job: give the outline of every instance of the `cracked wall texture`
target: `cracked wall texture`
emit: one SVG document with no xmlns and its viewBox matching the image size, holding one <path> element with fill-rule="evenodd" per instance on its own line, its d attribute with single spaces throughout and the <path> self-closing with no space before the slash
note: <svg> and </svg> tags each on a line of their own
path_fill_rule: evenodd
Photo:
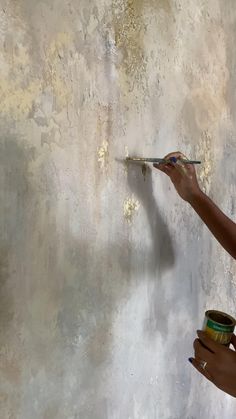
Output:
<svg viewBox="0 0 236 419">
<path fill-rule="evenodd" d="M 66 1 L 0 0 L 0 131 L 1 208 L 0 255 L 0 414 L 2 419 L 226 419 L 235 418 L 235 402 L 196 373 L 188 362 L 196 329 L 201 327 L 205 309 L 216 308 L 236 315 L 236 268 L 232 260 L 216 242 L 191 208 L 178 197 L 167 178 L 149 169 L 144 176 L 139 165 L 126 166 L 122 160 L 127 154 L 161 156 L 178 148 L 190 157 L 203 159 L 198 174 L 202 187 L 229 216 L 235 219 L 236 55 L 236 12 L 234 0 L 71 0 Z M 129 217 L 124 213 L 128 204 Z"/>
</svg>

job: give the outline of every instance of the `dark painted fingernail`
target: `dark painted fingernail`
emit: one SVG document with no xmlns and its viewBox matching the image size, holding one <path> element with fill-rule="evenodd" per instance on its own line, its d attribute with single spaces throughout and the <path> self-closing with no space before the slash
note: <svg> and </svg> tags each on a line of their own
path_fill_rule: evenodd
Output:
<svg viewBox="0 0 236 419">
<path fill-rule="evenodd" d="M 170 157 L 170 160 L 175 163 L 177 162 L 177 158 L 175 157 Z"/>
<path fill-rule="evenodd" d="M 188 360 L 192 365 L 193 359 L 192 358 L 188 358 Z"/>
</svg>

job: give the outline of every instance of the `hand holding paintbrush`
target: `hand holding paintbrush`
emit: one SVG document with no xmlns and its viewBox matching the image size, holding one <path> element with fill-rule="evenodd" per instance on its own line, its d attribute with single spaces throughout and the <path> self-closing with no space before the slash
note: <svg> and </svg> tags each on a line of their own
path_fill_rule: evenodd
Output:
<svg viewBox="0 0 236 419">
<path fill-rule="evenodd" d="M 185 158 L 179 158 L 179 159 L 174 156 L 170 156 L 167 160 L 167 157 L 163 158 L 154 158 L 128 157 L 127 156 L 126 161 L 135 162 L 151 163 L 164 164 L 173 162 L 176 163 L 177 161 L 182 163 L 183 164 L 201 164 L 201 161 L 193 160 L 189 160 Z"/>
<path fill-rule="evenodd" d="M 197 160 L 188 160 L 186 156 L 179 152 L 175 152 L 169 154 L 163 158 L 151 158 L 129 157 L 126 158 L 126 161 L 130 162 L 145 163 L 154 163 L 153 166 L 163 172 L 167 174 L 170 178 L 176 189 L 178 193 L 184 200 L 189 202 L 193 196 L 193 195 L 197 194 L 200 190 L 198 183 L 194 166 L 196 164 L 200 164 L 201 162 Z"/>
<path fill-rule="evenodd" d="M 153 166 L 159 170 L 163 172 L 169 176 L 176 190 L 182 199 L 188 202 L 190 202 L 194 196 L 198 195 L 201 191 L 198 183 L 195 169 L 193 161 L 188 160 L 183 154 L 179 152 L 174 152 L 176 153 L 171 153 L 164 157 L 164 163 L 160 163 L 158 164 L 154 163 Z M 196 164 L 201 162 L 195 161 L 195 165 Z"/>
</svg>

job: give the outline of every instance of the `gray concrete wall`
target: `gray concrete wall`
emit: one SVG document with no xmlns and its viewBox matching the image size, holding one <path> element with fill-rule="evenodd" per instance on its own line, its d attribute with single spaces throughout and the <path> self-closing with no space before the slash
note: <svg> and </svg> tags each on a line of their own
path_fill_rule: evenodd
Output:
<svg viewBox="0 0 236 419">
<path fill-rule="evenodd" d="M 4 419 L 227 419 L 235 417 L 236 402 L 199 376 L 188 362 L 196 329 L 201 327 L 205 309 L 215 308 L 236 314 L 236 270 L 234 261 L 223 251 L 188 205 L 178 197 L 168 179 L 161 173 L 148 170 L 145 181 L 139 167 L 127 168 L 122 162 L 127 153 L 160 157 L 178 148 L 190 157 L 203 159 L 198 172 L 202 187 L 228 215 L 235 219 L 236 58 L 236 9 L 234 0 L 96 0 L 64 1 L 0 0 L 0 133 L 1 230 L 0 243 L 1 273 L 0 298 L 0 417 Z"/>
</svg>

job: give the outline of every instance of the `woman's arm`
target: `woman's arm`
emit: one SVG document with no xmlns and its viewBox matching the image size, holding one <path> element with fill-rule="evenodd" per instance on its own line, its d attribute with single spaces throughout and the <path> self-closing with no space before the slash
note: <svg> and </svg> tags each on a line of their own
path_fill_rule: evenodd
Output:
<svg viewBox="0 0 236 419">
<path fill-rule="evenodd" d="M 229 254 L 236 260 L 236 224 L 223 213 L 214 203 L 210 198 L 201 191 L 199 191 L 190 198 L 189 203 L 198 214 L 203 221 L 218 241 Z"/>
<path fill-rule="evenodd" d="M 198 214 L 218 241 L 231 256 L 236 260 L 236 224 L 225 215 L 213 202 L 210 198 L 203 193 L 199 187 L 194 166 L 190 164 L 180 165 L 182 164 L 171 162 L 173 163 L 154 165 L 154 166 L 168 175 L 175 187 L 179 195 L 192 206 L 192 207 Z M 176 160 L 186 158 L 180 151 L 166 155 L 165 159 L 170 159 L 170 157 L 176 157 Z"/>
</svg>

